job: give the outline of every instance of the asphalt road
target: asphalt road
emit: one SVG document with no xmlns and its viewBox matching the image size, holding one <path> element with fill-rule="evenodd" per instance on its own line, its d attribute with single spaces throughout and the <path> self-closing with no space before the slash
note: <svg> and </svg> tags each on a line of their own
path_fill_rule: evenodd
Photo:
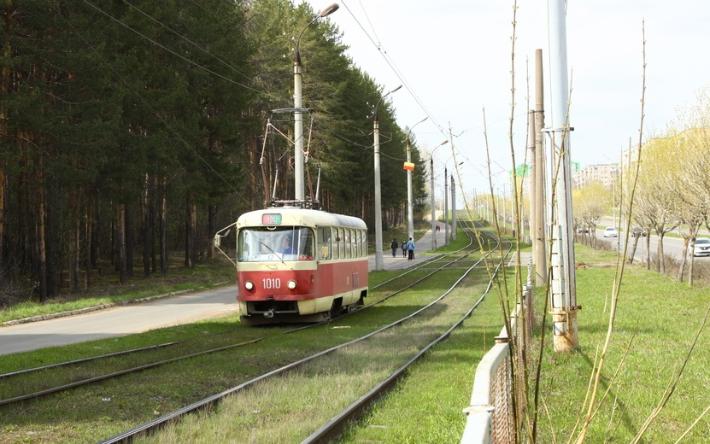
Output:
<svg viewBox="0 0 710 444">
<path fill-rule="evenodd" d="M 46 347 L 71 344 L 86 341 L 138 333 L 159 328 L 189 323 L 208 318 L 225 315 L 236 311 L 235 295 L 236 287 L 230 286 L 198 293 L 167 298 L 144 304 L 119 307 L 80 315 L 0 328 L 0 355 L 33 350 Z"/>
<path fill-rule="evenodd" d="M 665 236 L 663 242 L 664 254 L 678 260 L 682 259 L 683 247 L 683 239 Z M 638 243 L 637 249 L 634 256 L 634 261 L 644 261 L 646 257 L 646 237 L 640 237 Z M 650 238 L 650 248 L 652 257 L 657 253 L 658 237 L 652 234 Z M 605 241 L 611 242 L 616 249 L 617 238 L 603 238 L 603 230 L 597 230 L 596 237 Z M 695 261 L 710 263 L 710 257 L 696 257 Z M 623 248 L 624 234 L 622 231 L 618 240 L 619 247 Z M 629 253 L 634 245 L 632 236 L 629 240 Z"/>
</svg>

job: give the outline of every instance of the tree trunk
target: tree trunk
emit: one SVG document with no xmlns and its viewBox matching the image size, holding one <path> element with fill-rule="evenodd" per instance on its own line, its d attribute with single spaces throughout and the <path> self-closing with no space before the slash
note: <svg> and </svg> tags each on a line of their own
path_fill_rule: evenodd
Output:
<svg viewBox="0 0 710 444">
<path fill-rule="evenodd" d="M 679 269 L 677 274 L 677 278 L 679 282 L 683 282 L 685 267 L 687 261 L 688 245 L 689 247 L 690 238 L 683 238 L 683 252 Z"/>
<path fill-rule="evenodd" d="M 91 239 L 90 260 L 91 268 L 95 270 L 98 266 L 98 261 L 100 250 L 100 214 L 98 194 L 95 192 L 93 199 L 93 216 L 91 219 Z"/>
<path fill-rule="evenodd" d="M 10 36 L 12 32 L 13 19 L 16 15 L 12 13 L 13 7 L 13 0 L 5 0 L 4 26 L 3 27 L 4 33 L 2 54 L 5 62 L 0 73 L 0 97 L 4 100 L 0 100 L 0 143 L 9 142 L 8 123 L 8 117 L 4 104 L 11 87 L 12 72 L 11 69 L 12 48 L 10 44 Z M 6 188 L 7 180 L 5 168 L 5 161 L 0 158 L 0 273 L 2 273 L 4 266 L 4 259 L 6 255 L 5 234 L 6 197 L 7 193 Z"/>
<path fill-rule="evenodd" d="M 639 239 L 640 235 L 634 235 L 634 240 L 632 248 L 630 255 L 628 259 L 629 264 L 633 264 L 633 263 L 635 256 L 635 252 L 636 252 Z"/>
<path fill-rule="evenodd" d="M 70 251 L 70 259 L 71 263 L 70 266 L 71 288 L 72 292 L 77 293 L 79 289 L 80 261 L 81 223 L 79 196 L 78 195 L 78 191 L 72 192 L 72 211 L 73 225 L 72 234 L 70 237 L 71 246 Z"/>
<path fill-rule="evenodd" d="M 150 251 L 152 242 L 150 228 L 150 212 L 149 208 L 151 196 L 149 192 L 150 182 L 150 175 L 145 173 L 144 187 L 141 205 L 142 227 L 141 225 L 142 239 L 142 250 L 143 272 L 145 277 L 149 276 L 151 272 Z"/>
<path fill-rule="evenodd" d="M 208 259 L 213 259 L 215 250 L 213 241 L 211 243 L 211 238 L 214 234 L 216 230 L 215 224 L 216 214 L 216 205 L 208 205 L 208 223 L 207 246 L 208 244 L 207 255 Z"/>
<path fill-rule="evenodd" d="M 123 204 L 124 212 L 124 236 L 126 256 L 126 270 L 128 278 L 134 276 L 134 253 L 135 239 L 133 227 L 133 214 L 131 210 L 131 206 L 127 204 Z"/>
<path fill-rule="evenodd" d="M 663 239 L 666 234 L 662 231 L 659 235 L 657 250 L 658 262 L 658 271 L 661 273 L 665 273 L 665 261 L 663 245 Z"/>
<path fill-rule="evenodd" d="M 40 153 L 39 166 L 37 176 L 38 193 L 37 194 L 38 199 L 37 212 L 37 231 L 38 253 L 40 302 L 45 303 L 48 297 L 47 261 L 46 246 L 46 199 L 44 183 L 43 158 Z"/>
<path fill-rule="evenodd" d="M 155 245 L 156 245 L 155 238 L 155 229 L 157 194 L 157 177 L 155 174 L 151 176 L 150 194 L 151 196 L 149 210 L 149 221 L 150 243 L 151 274 L 157 272 L 158 268 Z"/>
<path fill-rule="evenodd" d="M 647 270 L 651 270 L 651 263 L 650 242 L 650 235 L 651 237 L 650 230 L 649 230 L 646 237 L 646 266 Z"/>
<path fill-rule="evenodd" d="M 184 263 L 186 267 L 190 268 L 194 267 L 195 261 L 194 262 L 195 256 L 194 252 L 195 248 L 195 241 L 194 237 L 195 227 L 195 215 L 193 214 L 195 206 L 192 200 L 192 197 L 189 193 L 186 199 L 186 209 L 185 214 L 186 218 L 185 223 L 185 259 Z"/>
<path fill-rule="evenodd" d="M 0 276 L 2 273 L 4 268 L 5 246 L 5 212 L 6 202 L 5 198 L 6 194 L 6 178 L 2 161 L 0 161 Z M 0 141 L 4 139 L 2 132 L 0 131 Z M 0 127 L 2 124 L 0 121 Z M 0 119 L 2 119 L 1 114 Z"/>
<path fill-rule="evenodd" d="M 82 283 L 82 288 L 86 291 L 89 285 L 89 276 L 91 269 L 91 251 L 93 250 L 92 235 L 91 205 L 89 203 L 90 201 L 87 195 L 87 203 L 84 209 L 84 257 L 84 265 L 85 271 Z"/>
<path fill-rule="evenodd" d="M 167 244 L 167 223 L 166 219 L 167 207 L 167 181 L 164 175 L 161 180 L 161 187 L 159 213 L 159 226 L 160 234 L 159 238 L 160 250 L 160 270 L 162 277 L 167 274 L 168 267 Z"/>
<path fill-rule="evenodd" d="M 125 204 L 117 204 L 116 209 L 115 223 L 116 229 L 116 246 L 118 253 L 118 258 L 119 277 L 122 284 L 126 282 L 127 278 L 127 268 L 126 245 L 126 222 L 125 224 L 126 209 Z"/>
</svg>

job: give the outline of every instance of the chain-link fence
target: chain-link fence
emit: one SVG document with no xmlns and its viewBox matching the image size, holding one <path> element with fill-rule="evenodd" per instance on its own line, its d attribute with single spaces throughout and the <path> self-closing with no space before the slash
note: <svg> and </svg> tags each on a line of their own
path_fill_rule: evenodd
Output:
<svg viewBox="0 0 710 444">
<path fill-rule="evenodd" d="M 463 410 L 467 417 L 467 422 L 461 442 L 467 444 L 502 444 L 514 442 L 515 428 L 513 417 L 512 368 L 510 356 L 510 338 L 504 326 L 496 339 L 496 343 L 483 357 L 476 370 L 470 405 Z M 518 304 L 510 322 L 513 334 L 517 336 L 518 342 L 525 349 L 529 343 L 532 330 L 532 286 L 530 281 L 531 271 L 528 266 L 528 282 L 523 291 L 523 306 Z"/>
</svg>

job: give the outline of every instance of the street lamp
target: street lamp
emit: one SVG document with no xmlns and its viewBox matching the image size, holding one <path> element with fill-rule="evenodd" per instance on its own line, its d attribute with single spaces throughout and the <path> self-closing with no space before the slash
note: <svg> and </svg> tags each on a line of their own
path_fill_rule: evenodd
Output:
<svg viewBox="0 0 710 444">
<path fill-rule="evenodd" d="M 338 10 L 339 5 L 334 3 L 320 11 L 302 30 L 299 35 L 296 43 L 294 59 L 294 136 L 295 153 L 294 160 L 295 184 L 295 201 L 305 201 L 304 174 L 303 128 L 302 86 L 302 71 L 300 53 L 300 42 L 303 35 L 308 28 L 319 19 L 327 16 Z"/>
<path fill-rule="evenodd" d="M 408 233 L 408 237 L 413 239 L 414 235 L 413 220 L 413 207 L 412 184 L 412 170 L 407 168 L 407 213 Z M 428 116 L 415 123 L 412 127 L 410 127 L 407 133 L 406 144 L 406 150 L 407 162 L 411 164 L 411 133 L 414 128 L 421 123 L 428 120 Z"/>
<path fill-rule="evenodd" d="M 380 155 L 378 109 L 380 105 L 387 96 L 401 89 L 402 84 L 382 96 L 373 109 L 374 167 L 375 193 L 375 259 L 375 270 L 380 271 L 384 270 L 384 266 L 382 242 L 382 226 L 381 203 L 380 163 Z"/>
<path fill-rule="evenodd" d="M 442 146 L 448 144 L 449 140 L 445 140 L 432 149 L 430 155 L 430 183 L 431 205 L 431 219 L 432 241 L 432 250 L 435 250 L 437 248 L 436 243 L 436 234 L 435 230 L 436 224 L 435 208 L 434 177 L 434 168 L 433 155 L 436 150 Z"/>
</svg>

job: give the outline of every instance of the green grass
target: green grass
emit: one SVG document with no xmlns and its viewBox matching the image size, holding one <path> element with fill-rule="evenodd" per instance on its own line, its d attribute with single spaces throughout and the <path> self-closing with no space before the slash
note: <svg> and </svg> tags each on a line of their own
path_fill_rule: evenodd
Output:
<svg viewBox="0 0 710 444">
<path fill-rule="evenodd" d="M 298 370 L 260 384 L 224 401 L 213 411 L 206 415 L 195 415 L 166 430 L 148 442 L 298 442 L 327 421 L 338 411 L 361 396 L 386 377 L 463 315 L 486 285 L 486 278 L 479 272 L 471 276 L 463 286 L 420 316 L 394 329 L 305 365 Z M 387 442 L 399 442 L 397 438 L 388 437 Z"/>
<path fill-rule="evenodd" d="M 129 357 L 0 381 L 0 398 L 33 391 L 60 382 L 67 382 L 165 357 L 243 341 L 252 337 L 267 336 L 266 340 L 254 345 L 180 362 L 144 372 L 49 396 L 42 399 L 0 408 L 0 436 L 7 441 L 95 442 L 97 438 L 110 436 L 208 395 L 212 394 L 295 359 L 363 334 L 416 309 L 450 286 L 459 270 L 446 270 L 413 291 L 409 291 L 378 306 L 328 326 L 323 326 L 284 336 L 282 327 L 246 328 L 239 324 L 236 316 L 232 316 L 129 336 L 5 356 L 0 361 L 1 372 L 170 341 L 180 341 L 180 345 L 153 352 L 136 354 Z M 370 295 L 371 301 L 388 294 L 388 289 Z M 337 325 L 349 327 L 333 329 Z"/>
<path fill-rule="evenodd" d="M 608 386 L 626 348 L 633 338 L 633 343 L 617 381 L 613 382 L 610 393 L 590 428 L 587 442 L 628 442 L 658 402 L 675 369 L 683 358 L 710 302 L 710 292 L 705 288 L 692 289 L 669 278 L 632 265 L 627 270 L 622 284 L 615 329 L 600 387 L 599 399 Z M 583 309 L 578 315 L 580 349 L 575 353 L 564 355 L 552 354 L 549 340 L 545 347 L 542 393 L 548 405 L 554 432 L 549 428 L 547 416 L 541 412 L 541 442 L 551 442 L 553 433 L 559 442 L 569 436 L 584 398 L 596 350 L 602 346 L 607 328 L 608 312 L 604 311 L 605 299 L 610 296 L 614 275 L 615 253 L 595 250 L 576 245 L 577 261 L 586 265 L 577 270 L 577 298 Z M 710 325 L 702 334 L 677 388 L 668 404 L 645 435 L 644 442 L 673 442 L 710 402 Z M 710 431 L 710 418 L 706 416 L 684 440 L 689 443 L 707 442 Z"/>
<path fill-rule="evenodd" d="M 209 264 L 198 264 L 193 269 L 181 268 L 171 269 L 166 277 L 155 275 L 147 278 L 137 277 L 130 279 L 127 284 L 121 285 L 115 282 L 116 277 L 106 278 L 94 287 L 90 288 L 88 294 L 65 295 L 60 298 L 52 299 L 43 304 L 35 301 L 28 301 L 13 305 L 0 311 L 0 323 L 12 320 L 41 315 L 57 313 L 108 304 L 120 303 L 171 292 L 184 291 L 195 291 L 211 288 L 217 285 L 233 284 L 234 278 L 234 267 L 230 264 L 217 260 Z"/>
</svg>

